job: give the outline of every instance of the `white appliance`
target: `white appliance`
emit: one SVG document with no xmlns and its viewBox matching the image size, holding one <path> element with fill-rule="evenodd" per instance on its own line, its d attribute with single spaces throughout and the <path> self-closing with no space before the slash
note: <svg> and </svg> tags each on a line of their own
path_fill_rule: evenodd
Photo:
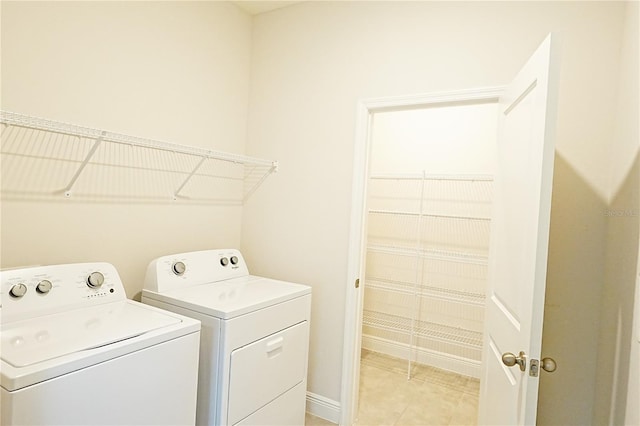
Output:
<svg viewBox="0 0 640 426">
<path fill-rule="evenodd" d="M 0 271 L 1 326 L 1 425 L 7 425 L 161 425 L 186 425 L 195 423 L 198 353 L 200 325 L 198 321 L 127 299 L 121 280 L 115 268 L 108 263 L 81 263 Z"/>
<path fill-rule="evenodd" d="M 202 323 L 196 424 L 203 425 L 303 425 L 305 420 L 306 384 L 311 296 L 311 289 L 307 286 L 249 275 L 248 269 L 239 251 L 230 249 L 201 251 L 165 256 L 152 261 L 148 268 L 142 298 L 143 302 L 197 319 Z"/>
</svg>

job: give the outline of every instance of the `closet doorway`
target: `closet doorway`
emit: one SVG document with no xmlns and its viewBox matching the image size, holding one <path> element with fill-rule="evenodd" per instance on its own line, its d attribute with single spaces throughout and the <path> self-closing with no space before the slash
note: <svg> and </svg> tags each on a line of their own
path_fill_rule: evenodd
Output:
<svg viewBox="0 0 640 426">
<path fill-rule="evenodd" d="M 352 424 L 357 416 L 364 296 L 359 284 L 361 277 L 366 285 L 367 233 L 368 229 L 367 190 L 371 175 L 370 156 L 374 115 L 381 112 L 424 107 L 444 107 L 448 105 L 499 102 L 499 133 L 496 138 L 495 186 L 493 200 L 490 256 L 489 260 L 490 278 L 486 308 L 482 372 L 479 409 L 482 424 L 532 424 L 536 422 L 540 368 L 550 373 L 556 369 L 552 361 L 547 369 L 540 363 L 550 219 L 559 65 L 558 37 L 550 33 L 516 75 L 510 84 L 502 89 L 488 89 L 359 102 L 355 154 L 348 276 L 354 285 L 347 287 L 341 409 L 341 424 Z M 411 319 L 412 329 L 421 320 Z M 426 404 L 438 398 L 425 398 Z"/>
<path fill-rule="evenodd" d="M 343 380 L 343 395 L 351 395 L 351 401 L 343 399 L 341 424 L 360 418 L 356 424 L 420 424 L 475 421 L 479 383 L 491 204 L 492 180 L 496 144 L 498 100 L 503 91 L 501 86 L 474 90 L 364 101 L 360 105 L 356 138 L 368 142 L 357 145 L 356 158 L 361 158 L 365 168 L 360 178 L 354 174 L 354 193 L 364 192 L 360 205 L 353 209 L 352 223 L 362 223 L 352 228 L 351 241 L 359 258 L 351 258 L 349 275 L 360 277 L 363 297 L 349 291 L 347 304 L 362 315 L 362 327 L 354 317 L 354 350 L 345 349 L 345 365 L 353 368 L 354 378 Z M 455 411 L 472 419 L 452 418 Z M 439 405 L 452 414 L 443 416 Z M 448 390 L 439 399 L 438 390 Z"/>
<path fill-rule="evenodd" d="M 388 424 L 475 424 L 477 415 L 485 297 L 487 285 L 487 266 L 493 177 L 497 126 L 497 103 L 481 101 L 443 103 L 415 109 L 380 112 L 373 114 L 366 203 L 364 296 L 358 424 L 374 424 L 381 421 Z"/>
</svg>

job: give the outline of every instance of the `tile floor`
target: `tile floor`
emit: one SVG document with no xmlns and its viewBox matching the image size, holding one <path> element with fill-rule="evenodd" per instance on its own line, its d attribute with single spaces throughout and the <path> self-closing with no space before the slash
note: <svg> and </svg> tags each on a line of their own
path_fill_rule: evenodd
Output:
<svg viewBox="0 0 640 426">
<path fill-rule="evenodd" d="M 306 413 L 305 420 L 305 426 L 335 426 L 336 424 L 328 421 L 324 419 L 314 416 L 308 413 Z"/>
<path fill-rule="evenodd" d="M 479 380 L 459 375 L 425 365 L 414 365 L 412 379 L 408 381 L 406 371 L 407 365 L 406 361 L 363 349 L 362 355 L 360 379 L 360 399 L 357 426 L 414 425 L 426 426 L 430 425 L 445 426 L 449 425 L 466 426 L 476 425 L 479 390 Z M 331 425 L 333 424 L 308 414 L 306 425 Z"/>
</svg>

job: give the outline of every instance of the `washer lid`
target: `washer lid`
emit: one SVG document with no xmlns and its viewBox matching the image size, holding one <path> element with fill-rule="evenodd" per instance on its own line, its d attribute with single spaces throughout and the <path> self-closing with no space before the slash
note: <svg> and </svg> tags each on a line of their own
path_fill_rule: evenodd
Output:
<svg viewBox="0 0 640 426">
<path fill-rule="evenodd" d="M 77 309 L 70 311 L 2 325 L 1 342 L 2 351 L 1 356 L 2 360 L 15 367 L 24 367 L 70 354 L 105 346 L 141 335 L 157 329 L 180 323 L 179 318 L 135 304 L 121 301 L 84 309 Z"/>
<path fill-rule="evenodd" d="M 245 276 L 237 278 L 189 287 L 161 294 L 143 290 L 143 297 L 147 297 L 215 317 L 225 319 L 229 319 L 311 293 L 311 289 L 309 286 L 254 276 Z"/>
</svg>

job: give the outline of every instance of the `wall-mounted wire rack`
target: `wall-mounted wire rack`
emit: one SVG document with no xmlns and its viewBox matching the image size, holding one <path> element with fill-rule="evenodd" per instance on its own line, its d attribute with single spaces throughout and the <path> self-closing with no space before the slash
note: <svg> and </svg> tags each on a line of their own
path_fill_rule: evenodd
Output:
<svg viewBox="0 0 640 426">
<path fill-rule="evenodd" d="M 3 199 L 60 199 L 106 201 L 150 202 L 175 201 L 208 204 L 241 204 L 248 199 L 270 174 L 277 171 L 278 163 L 274 161 L 143 138 L 1 110 L 0 162 L 2 166 L 1 194 Z"/>
</svg>

